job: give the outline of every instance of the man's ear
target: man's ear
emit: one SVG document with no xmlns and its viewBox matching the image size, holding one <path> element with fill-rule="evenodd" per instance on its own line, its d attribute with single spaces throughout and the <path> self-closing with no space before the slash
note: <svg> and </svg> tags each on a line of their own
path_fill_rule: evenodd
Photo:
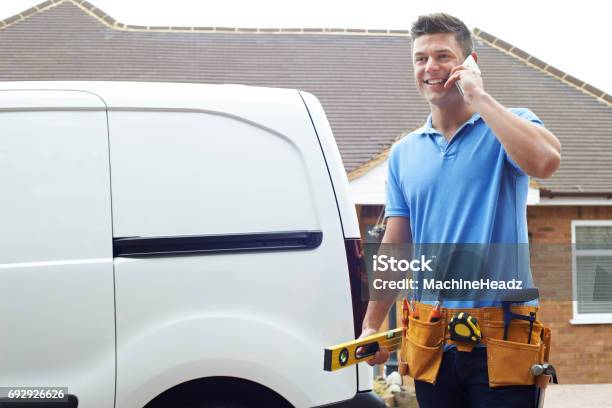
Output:
<svg viewBox="0 0 612 408">
<path fill-rule="evenodd" d="M 477 54 L 474 50 L 471 54 L 471 55 L 477 63 L 478 60 L 477 55 Z"/>
</svg>

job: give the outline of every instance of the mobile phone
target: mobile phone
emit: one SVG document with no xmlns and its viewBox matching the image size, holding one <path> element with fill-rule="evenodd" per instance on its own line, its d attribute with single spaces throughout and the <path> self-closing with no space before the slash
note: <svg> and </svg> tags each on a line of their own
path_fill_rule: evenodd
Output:
<svg viewBox="0 0 612 408">
<path fill-rule="evenodd" d="M 466 59 L 462 64 L 464 66 L 475 71 L 479 74 L 481 73 L 481 72 L 477 64 L 472 55 L 469 55 Z M 455 84 L 462 97 L 464 95 L 463 88 L 462 90 L 460 81 L 459 80 L 455 82 Z"/>
</svg>

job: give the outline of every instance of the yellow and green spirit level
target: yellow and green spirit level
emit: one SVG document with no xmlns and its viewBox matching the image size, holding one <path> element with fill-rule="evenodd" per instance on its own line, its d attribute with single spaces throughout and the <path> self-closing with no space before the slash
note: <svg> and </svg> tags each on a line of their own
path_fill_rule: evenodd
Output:
<svg viewBox="0 0 612 408">
<path fill-rule="evenodd" d="M 333 371 L 353 365 L 357 363 L 365 361 L 372 356 L 382 347 L 386 348 L 390 352 L 398 350 L 401 346 L 403 328 L 398 328 L 389 331 L 372 335 L 364 338 L 343 343 L 324 349 L 324 370 L 329 371 Z"/>
</svg>

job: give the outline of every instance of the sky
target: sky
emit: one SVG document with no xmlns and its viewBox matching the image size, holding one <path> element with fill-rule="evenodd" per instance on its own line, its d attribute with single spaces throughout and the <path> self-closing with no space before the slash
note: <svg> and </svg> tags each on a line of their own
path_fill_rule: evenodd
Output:
<svg viewBox="0 0 612 408">
<path fill-rule="evenodd" d="M 137 25 L 165 25 L 276 28 L 324 28 L 409 29 L 411 22 L 419 15 L 442 11 L 459 17 L 471 28 L 477 27 L 590 84 L 612 95 L 612 29 L 609 17 L 612 13 L 612 3 L 600 0 L 562 1 L 540 0 L 508 0 L 504 1 L 456 0 L 399 1 L 395 0 L 226 0 L 219 1 L 199 0 L 172 0 L 162 1 L 140 0 L 88 0 L 119 22 Z M 0 0 L 0 19 L 4 19 L 42 2 L 42 0 Z"/>
</svg>

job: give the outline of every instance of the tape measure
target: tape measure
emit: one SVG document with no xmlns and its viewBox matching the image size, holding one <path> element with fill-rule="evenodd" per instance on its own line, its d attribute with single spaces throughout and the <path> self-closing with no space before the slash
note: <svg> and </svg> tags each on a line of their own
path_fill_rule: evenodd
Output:
<svg viewBox="0 0 612 408">
<path fill-rule="evenodd" d="M 479 343 L 482 337 L 481 331 L 476 318 L 464 312 L 460 312 L 452 317 L 449 323 L 448 328 L 452 340 L 473 343 Z"/>
<path fill-rule="evenodd" d="M 398 328 L 389 331 L 372 335 L 364 338 L 343 343 L 324 349 L 324 371 L 334 371 L 343 368 L 365 361 L 383 347 L 390 352 L 398 350 L 401 346 L 403 328 Z"/>
</svg>

